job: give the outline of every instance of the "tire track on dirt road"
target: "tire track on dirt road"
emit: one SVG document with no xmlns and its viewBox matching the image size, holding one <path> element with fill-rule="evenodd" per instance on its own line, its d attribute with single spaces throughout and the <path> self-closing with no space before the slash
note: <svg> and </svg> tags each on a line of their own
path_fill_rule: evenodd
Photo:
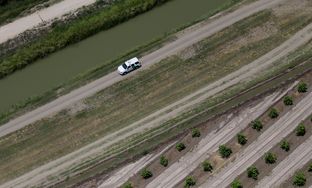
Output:
<svg viewBox="0 0 312 188">
<path fill-rule="evenodd" d="M 12 120 L 7 123 L 0 126 L 0 137 L 1 137 L 16 131 L 26 126 L 52 114 L 58 112 L 83 99 L 89 97 L 106 88 L 130 76 L 132 76 L 143 70 L 147 69 L 152 65 L 167 57 L 173 55 L 189 46 L 194 44 L 239 21 L 255 13 L 272 7 L 286 0 L 259 0 L 249 5 L 244 6 L 233 12 L 219 18 L 218 18 L 210 23 L 191 32 L 186 33 L 173 42 L 141 58 L 143 66 L 140 70 L 133 72 L 129 75 L 122 77 L 117 72 L 113 72 L 84 86 L 74 90 L 69 93 L 58 98 L 38 108 Z"/>
<path fill-rule="evenodd" d="M 256 186 L 256 188 L 262 188 L 279 187 L 279 185 L 291 177 L 296 171 L 300 169 L 307 163 L 312 159 L 312 136 L 308 138 L 308 140 L 303 143 L 290 154 L 290 155 L 274 168 L 270 174 L 262 179 Z"/>
<path fill-rule="evenodd" d="M 151 188 L 164 187 L 169 188 L 173 187 L 181 181 L 188 175 L 198 167 L 205 159 L 209 158 L 210 155 L 218 150 L 219 145 L 224 144 L 231 140 L 235 135 L 248 126 L 251 121 L 257 118 L 267 110 L 270 106 L 278 101 L 286 94 L 288 90 L 282 93 L 275 93 L 267 97 L 260 103 L 252 107 L 249 107 L 241 112 L 230 119 L 230 121 L 220 126 L 220 128 L 207 135 L 205 138 L 203 138 L 195 148 L 186 154 L 177 162 L 173 164 L 146 186 L 146 188 Z M 294 87 L 293 85 L 290 89 Z"/>
<path fill-rule="evenodd" d="M 212 177 L 208 179 L 205 183 L 200 186 L 201 188 L 210 187 L 221 188 L 226 187 L 231 184 L 238 175 L 242 173 L 250 166 L 254 163 L 274 146 L 279 143 L 282 139 L 292 132 L 298 125 L 302 121 L 310 116 L 312 112 L 312 92 L 309 94 L 278 120 L 264 132 L 254 142 L 241 152 L 236 155 L 235 160 L 219 172 Z"/>
</svg>

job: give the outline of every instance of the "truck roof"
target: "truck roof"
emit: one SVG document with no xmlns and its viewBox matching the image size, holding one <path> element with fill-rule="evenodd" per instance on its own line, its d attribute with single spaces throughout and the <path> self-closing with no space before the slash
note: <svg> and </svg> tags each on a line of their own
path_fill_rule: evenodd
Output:
<svg viewBox="0 0 312 188">
<path fill-rule="evenodd" d="M 126 61 L 125 63 L 126 65 L 130 65 L 135 63 L 139 61 L 137 57 L 135 57 L 131 59 Z"/>
</svg>

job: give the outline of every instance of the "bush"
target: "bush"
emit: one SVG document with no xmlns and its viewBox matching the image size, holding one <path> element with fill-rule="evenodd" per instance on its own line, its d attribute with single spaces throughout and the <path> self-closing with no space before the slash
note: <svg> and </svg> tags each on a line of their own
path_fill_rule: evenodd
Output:
<svg viewBox="0 0 312 188">
<path fill-rule="evenodd" d="M 279 115 L 278 111 L 276 110 L 278 109 L 272 108 L 271 109 L 269 113 L 269 117 L 273 119 L 278 117 Z"/>
<path fill-rule="evenodd" d="M 257 180 L 259 173 L 258 169 L 254 166 L 250 166 L 252 167 L 248 167 L 247 172 L 248 177 L 253 179 L 256 180 Z"/>
<path fill-rule="evenodd" d="M 145 179 L 147 179 L 153 176 L 152 172 L 148 170 L 146 168 L 141 171 L 141 176 Z"/>
<path fill-rule="evenodd" d="M 296 135 L 299 136 L 304 136 L 306 132 L 305 126 L 301 123 L 302 124 L 298 124 L 300 125 L 296 128 Z"/>
<path fill-rule="evenodd" d="M 304 186 L 306 182 L 306 179 L 304 174 L 302 173 L 297 173 L 294 178 L 293 181 L 293 185 L 298 186 Z"/>
<path fill-rule="evenodd" d="M 287 152 L 290 150 L 290 146 L 289 141 L 288 143 L 285 139 L 284 141 L 282 141 L 280 146 L 281 148 L 282 149 Z"/>
<path fill-rule="evenodd" d="M 287 96 L 283 98 L 285 99 L 283 101 L 286 106 L 293 105 L 293 98 L 291 96 Z"/>
<path fill-rule="evenodd" d="M 277 159 L 276 155 L 270 152 L 269 152 L 265 154 L 265 162 L 268 164 L 274 164 L 275 163 Z"/>
<path fill-rule="evenodd" d="M 236 179 L 231 183 L 231 188 L 243 188 L 243 187 L 240 181 Z"/>
<path fill-rule="evenodd" d="M 241 134 L 237 134 L 237 139 L 239 144 L 241 145 L 245 145 L 247 143 L 247 139 L 245 135 Z"/>
<path fill-rule="evenodd" d="M 129 183 L 127 183 L 122 187 L 125 188 L 133 188 L 132 184 L 128 182 Z"/>
<path fill-rule="evenodd" d="M 263 127 L 263 125 L 261 121 L 259 120 L 255 120 L 251 122 L 252 128 L 258 131 L 260 131 Z"/>
<path fill-rule="evenodd" d="M 312 172 L 312 165 L 311 163 L 308 169 L 308 172 Z"/>
<path fill-rule="evenodd" d="M 298 92 L 302 93 L 307 92 L 307 90 L 308 88 L 306 83 L 302 82 L 300 82 L 298 86 Z"/>
<path fill-rule="evenodd" d="M 169 166 L 168 165 L 168 159 L 164 157 L 166 156 L 161 156 L 160 160 L 160 164 L 165 167 Z"/>
<path fill-rule="evenodd" d="M 194 186 L 196 183 L 196 182 L 193 177 L 190 176 L 186 178 L 184 187 L 186 188 Z"/>
<path fill-rule="evenodd" d="M 208 161 L 204 161 L 202 164 L 203 170 L 207 172 L 212 172 L 213 168 L 210 162 Z"/>
<path fill-rule="evenodd" d="M 228 147 L 227 147 L 224 145 L 220 145 L 219 148 L 219 152 L 222 158 L 227 158 L 232 154 L 232 150 Z"/>
<path fill-rule="evenodd" d="M 176 149 L 180 152 L 186 148 L 186 147 L 183 143 L 179 143 L 176 145 Z"/>
<path fill-rule="evenodd" d="M 194 128 L 193 130 L 192 128 L 192 135 L 193 139 L 195 137 L 200 137 L 201 135 L 200 131 L 198 129 Z"/>
</svg>

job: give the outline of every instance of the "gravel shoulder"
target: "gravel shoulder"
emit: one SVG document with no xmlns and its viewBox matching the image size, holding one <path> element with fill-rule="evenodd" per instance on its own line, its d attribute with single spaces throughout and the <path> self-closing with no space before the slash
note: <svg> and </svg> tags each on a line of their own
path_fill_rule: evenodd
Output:
<svg viewBox="0 0 312 188">
<path fill-rule="evenodd" d="M 270 150 L 273 146 L 277 144 L 285 137 L 294 130 L 301 121 L 309 117 L 312 112 L 312 93 L 310 93 L 292 109 L 287 113 L 283 116 L 260 136 L 257 140 L 250 145 L 243 151 L 236 156 L 236 159 L 221 171 L 205 182 L 201 187 L 207 187 L 208 185 L 211 187 L 226 187 L 235 179 L 237 175 L 242 173 L 260 157 L 265 153 Z"/>
</svg>

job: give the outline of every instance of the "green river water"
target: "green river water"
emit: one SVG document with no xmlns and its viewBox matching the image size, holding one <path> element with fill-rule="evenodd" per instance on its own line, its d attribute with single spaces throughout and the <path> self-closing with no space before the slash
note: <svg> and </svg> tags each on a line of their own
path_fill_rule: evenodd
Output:
<svg viewBox="0 0 312 188">
<path fill-rule="evenodd" d="M 186 24 L 205 16 L 232 0 L 173 0 L 148 12 L 134 18 L 111 29 L 102 32 L 53 54 L 5 78 L 0 80 L 0 111 L 6 111 L 12 105 L 25 100 L 30 97 L 39 95 L 84 72 L 100 65 L 106 61 L 111 60 L 135 47 L 142 45 Z"/>
</svg>

